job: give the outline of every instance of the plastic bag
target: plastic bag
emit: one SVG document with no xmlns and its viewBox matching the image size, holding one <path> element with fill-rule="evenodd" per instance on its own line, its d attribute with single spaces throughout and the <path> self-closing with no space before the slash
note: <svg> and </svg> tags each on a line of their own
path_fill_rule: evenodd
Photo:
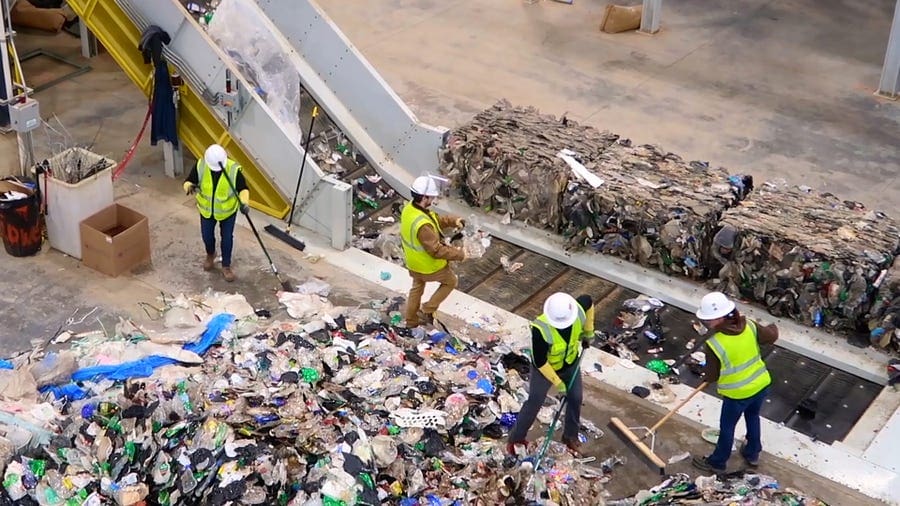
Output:
<svg viewBox="0 0 900 506">
<path fill-rule="evenodd" d="M 297 286 L 296 293 L 316 295 L 324 297 L 328 296 L 332 287 L 326 282 L 317 278 L 311 278 L 302 284 Z"/>
<path fill-rule="evenodd" d="M 297 77 L 299 72 L 275 34 L 269 30 L 269 22 L 256 6 L 254 0 L 222 0 L 216 9 L 215 15 L 209 25 L 208 33 L 218 45 L 242 67 L 243 75 L 253 80 L 257 86 L 257 91 L 293 139 L 299 144 L 302 138 L 302 132 L 298 121 L 300 110 L 300 81 Z"/>
</svg>

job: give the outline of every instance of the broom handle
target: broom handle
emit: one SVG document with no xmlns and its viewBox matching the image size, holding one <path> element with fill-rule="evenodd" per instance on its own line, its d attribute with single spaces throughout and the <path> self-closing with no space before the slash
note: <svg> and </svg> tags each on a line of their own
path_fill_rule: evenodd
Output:
<svg viewBox="0 0 900 506">
<path fill-rule="evenodd" d="M 671 417 L 681 408 L 686 404 L 698 393 L 705 388 L 709 384 L 706 382 L 702 382 L 699 386 L 694 389 L 688 396 L 672 409 L 650 428 L 647 434 L 648 435 L 652 433 Z"/>
<path fill-rule="evenodd" d="M 289 230 L 293 222 L 293 217 L 299 191 L 306 162 L 308 156 L 308 151 L 316 118 L 318 114 L 318 106 L 314 105 L 311 115 L 311 118 L 309 128 L 303 148 L 304 152 L 302 158 L 299 174 L 297 181 L 287 227 Z"/>
</svg>

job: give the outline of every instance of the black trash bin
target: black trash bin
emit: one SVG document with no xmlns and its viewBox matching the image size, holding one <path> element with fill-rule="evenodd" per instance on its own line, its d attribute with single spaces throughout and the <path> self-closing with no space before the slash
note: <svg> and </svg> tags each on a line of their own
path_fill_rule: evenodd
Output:
<svg viewBox="0 0 900 506">
<path fill-rule="evenodd" d="M 42 248 L 42 233 L 40 223 L 40 203 L 33 191 L 23 186 L 6 181 L 0 181 L 0 194 L 10 191 L 16 191 L 28 195 L 25 199 L 6 201 L 0 200 L 0 233 L 6 252 L 15 257 L 22 257 L 34 255 Z"/>
</svg>

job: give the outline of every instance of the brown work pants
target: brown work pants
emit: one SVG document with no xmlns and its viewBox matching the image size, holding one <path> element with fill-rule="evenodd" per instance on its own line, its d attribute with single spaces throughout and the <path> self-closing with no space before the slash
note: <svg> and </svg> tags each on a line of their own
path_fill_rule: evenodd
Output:
<svg viewBox="0 0 900 506">
<path fill-rule="evenodd" d="M 420 324 L 418 312 L 423 293 L 427 282 L 439 282 L 440 285 L 428 302 L 422 305 L 422 312 L 434 315 L 440 305 L 458 285 L 458 278 L 449 265 L 433 274 L 425 274 L 409 271 L 413 281 L 408 297 L 405 317 L 408 327 L 414 327 Z"/>
</svg>

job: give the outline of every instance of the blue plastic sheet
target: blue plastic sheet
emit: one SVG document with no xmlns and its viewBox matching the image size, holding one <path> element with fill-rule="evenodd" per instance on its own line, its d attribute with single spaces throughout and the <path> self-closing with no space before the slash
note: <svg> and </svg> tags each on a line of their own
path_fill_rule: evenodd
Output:
<svg viewBox="0 0 900 506">
<path fill-rule="evenodd" d="M 168 357 L 156 356 L 150 356 L 143 359 L 117 365 L 88 367 L 76 371 L 72 376 L 72 381 L 96 381 L 107 379 L 121 381 L 133 378 L 142 378 L 151 376 L 156 368 L 167 365 L 175 364 L 179 362 Z M 212 318 L 199 341 L 187 344 L 182 348 L 202 356 L 217 342 L 221 334 L 234 320 L 234 315 L 223 313 Z"/>
<path fill-rule="evenodd" d="M 15 368 L 14 367 L 11 361 L 0 359 L 0 369 L 7 369 L 11 370 Z"/>
<path fill-rule="evenodd" d="M 90 394 L 85 390 L 72 382 L 68 384 L 59 386 L 49 385 L 43 387 L 38 390 L 42 393 L 51 392 L 56 399 L 65 399 L 71 402 L 87 398 Z"/>
</svg>

